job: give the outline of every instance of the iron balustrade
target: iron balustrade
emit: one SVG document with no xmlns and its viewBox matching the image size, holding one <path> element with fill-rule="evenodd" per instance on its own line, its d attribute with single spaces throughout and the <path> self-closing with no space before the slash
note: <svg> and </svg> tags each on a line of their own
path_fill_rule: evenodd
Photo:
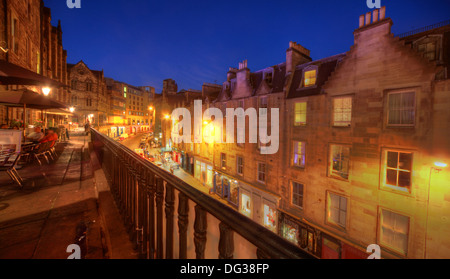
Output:
<svg viewBox="0 0 450 279">
<path fill-rule="evenodd" d="M 217 249 L 219 259 L 232 259 L 236 253 L 235 248 L 235 233 L 247 241 L 240 241 L 237 248 L 255 252 L 250 257 L 262 259 L 307 259 L 316 258 L 304 250 L 267 229 L 207 194 L 191 186 L 168 171 L 157 166 L 143 158 L 128 148 L 91 128 L 92 145 L 108 181 L 110 188 L 120 212 L 123 217 L 129 235 L 141 257 L 151 259 L 170 259 L 174 257 L 176 238 L 178 247 L 177 256 L 181 259 L 186 259 L 188 255 L 188 247 L 195 250 L 195 258 L 204 259 L 208 233 L 219 239 Z M 208 225 L 208 213 L 221 222 L 214 228 Z M 193 235 L 188 237 L 188 230 L 189 224 L 193 225 Z M 190 220 L 190 209 L 194 216 L 194 220 Z M 192 208 L 189 204 L 191 200 L 196 205 Z M 178 217 L 175 225 L 175 213 Z M 176 191 L 179 195 L 176 201 Z M 178 230 L 174 229 L 177 224 Z"/>
</svg>

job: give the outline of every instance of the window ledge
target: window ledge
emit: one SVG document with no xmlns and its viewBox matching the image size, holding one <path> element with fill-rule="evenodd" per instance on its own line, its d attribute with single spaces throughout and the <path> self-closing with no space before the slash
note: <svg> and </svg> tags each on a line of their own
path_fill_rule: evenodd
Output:
<svg viewBox="0 0 450 279">
<path fill-rule="evenodd" d="M 333 123 L 332 128 L 336 128 L 340 129 L 345 128 L 350 128 L 353 126 L 349 125 L 345 126 L 343 125 L 334 125 Z"/>
<path fill-rule="evenodd" d="M 318 87 L 317 84 L 315 85 L 305 87 L 303 86 L 296 89 L 296 91 L 302 91 L 310 89 L 316 89 Z"/>
<path fill-rule="evenodd" d="M 383 185 L 382 185 L 381 189 L 384 190 L 395 193 L 400 194 L 408 195 L 408 196 L 412 195 L 411 190 L 410 191 L 411 186 L 407 187 L 394 186 L 392 185 L 385 184 Z"/>
<path fill-rule="evenodd" d="M 346 179 L 336 175 L 330 174 L 332 175 L 328 175 L 328 177 L 336 180 L 346 182 L 350 182 L 349 178 Z"/>
</svg>

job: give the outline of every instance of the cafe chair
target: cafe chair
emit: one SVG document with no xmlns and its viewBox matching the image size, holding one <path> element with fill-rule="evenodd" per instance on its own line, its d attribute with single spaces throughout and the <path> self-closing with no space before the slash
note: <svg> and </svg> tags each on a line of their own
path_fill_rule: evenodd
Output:
<svg viewBox="0 0 450 279">
<path fill-rule="evenodd" d="M 16 147 L 15 145 L 7 144 L 0 144 L 0 171 L 6 171 L 10 178 L 21 188 L 23 188 L 23 184 L 24 182 L 15 168 L 16 165 L 20 157 L 20 153 L 16 152 Z"/>
</svg>

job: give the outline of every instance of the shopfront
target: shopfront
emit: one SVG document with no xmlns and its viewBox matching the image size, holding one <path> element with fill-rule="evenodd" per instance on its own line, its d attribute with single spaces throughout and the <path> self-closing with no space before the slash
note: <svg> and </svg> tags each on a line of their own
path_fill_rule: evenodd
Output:
<svg viewBox="0 0 450 279">
<path fill-rule="evenodd" d="M 276 233 L 278 219 L 277 212 L 277 208 L 279 197 L 278 197 L 241 181 L 233 177 L 216 170 L 214 173 L 214 183 L 213 192 L 220 197 L 228 201 L 229 204 L 237 209 L 240 213 L 244 215 Z"/>
<path fill-rule="evenodd" d="M 286 213 L 279 211 L 279 235 L 291 242 L 306 250 L 317 257 L 321 257 L 321 237 L 322 233 L 318 230 L 313 227 Z"/>
<path fill-rule="evenodd" d="M 185 163 L 183 167 L 183 169 L 187 172 L 192 175 L 194 174 L 194 156 L 193 158 L 190 154 L 186 153 L 185 158 Z"/>
<path fill-rule="evenodd" d="M 233 178 L 232 177 L 216 171 L 214 174 L 213 188 L 213 192 L 222 198 L 228 201 L 229 204 L 236 208 L 240 207 L 239 206 L 239 186 L 238 181 Z"/>
<path fill-rule="evenodd" d="M 194 173 L 194 177 L 204 184 L 203 185 L 211 189 L 213 188 L 213 167 L 211 163 L 202 160 L 197 158 L 195 158 Z"/>
</svg>

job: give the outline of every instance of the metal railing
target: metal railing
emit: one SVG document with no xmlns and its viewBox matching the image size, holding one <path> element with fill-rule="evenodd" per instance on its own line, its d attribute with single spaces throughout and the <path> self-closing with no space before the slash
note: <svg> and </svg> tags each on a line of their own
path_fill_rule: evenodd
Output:
<svg viewBox="0 0 450 279">
<path fill-rule="evenodd" d="M 243 254 L 234 249 L 236 245 L 239 250 L 246 250 L 245 256 L 262 259 L 287 259 L 306 259 L 315 258 L 304 250 L 279 236 L 205 193 L 193 187 L 169 172 L 149 162 L 134 152 L 97 131 L 92 128 L 91 133 L 93 148 L 109 182 L 112 193 L 123 217 L 131 239 L 135 244 L 142 258 L 155 259 L 170 259 L 176 257 L 183 259 L 193 255 L 198 259 L 205 259 L 205 251 L 208 247 L 210 256 L 212 243 L 207 245 L 207 236 L 212 236 L 210 241 L 216 240 L 218 258 L 225 259 L 230 259 Z M 240 235 L 239 244 L 235 245 L 234 233 Z M 178 217 L 178 230 L 175 229 L 175 213 Z M 190 220 L 190 210 L 195 216 L 194 220 Z M 193 233 L 188 239 L 188 231 Z M 193 229 L 189 225 L 193 221 Z M 208 225 L 210 219 L 212 224 Z"/>
<path fill-rule="evenodd" d="M 398 35 L 399 38 L 402 38 L 414 35 L 420 33 L 428 31 L 434 29 L 442 27 L 448 25 L 450 25 L 450 20 L 449 20 L 427 26 L 417 29 L 407 32 L 403 33 Z"/>
</svg>

